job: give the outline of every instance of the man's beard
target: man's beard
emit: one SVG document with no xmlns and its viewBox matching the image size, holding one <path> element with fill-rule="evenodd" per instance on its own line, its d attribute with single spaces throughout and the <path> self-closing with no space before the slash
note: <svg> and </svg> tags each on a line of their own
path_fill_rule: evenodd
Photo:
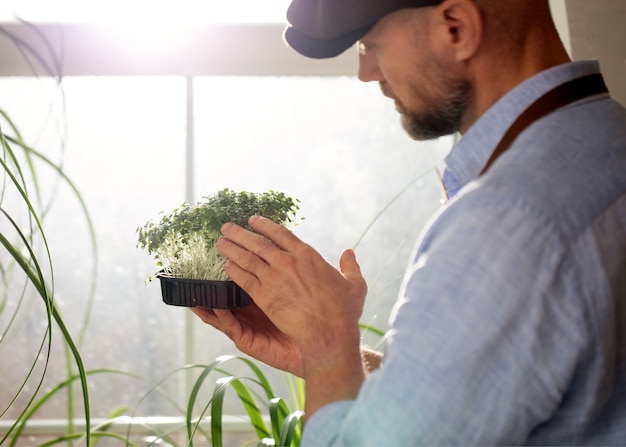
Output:
<svg viewBox="0 0 626 447">
<path fill-rule="evenodd" d="M 460 130 L 466 112 L 469 104 L 471 93 L 471 84 L 467 81 L 456 81 L 449 96 L 438 99 L 429 98 L 424 101 L 424 113 L 416 113 L 406 109 L 402 110 L 402 125 L 412 139 L 419 140 L 426 140 L 433 139 L 452 134 Z"/>
</svg>

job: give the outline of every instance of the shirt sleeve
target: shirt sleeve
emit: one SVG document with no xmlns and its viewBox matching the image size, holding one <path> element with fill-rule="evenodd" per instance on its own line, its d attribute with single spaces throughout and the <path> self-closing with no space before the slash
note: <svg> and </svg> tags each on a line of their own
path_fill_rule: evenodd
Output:
<svg viewBox="0 0 626 447">
<path fill-rule="evenodd" d="M 319 410 L 309 421 L 304 431 L 303 445 L 315 446 L 324 445 L 515 445 L 524 443 L 532 429 L 548 419 L 558 405 L 573 375 L 584 340 L 579 332 L 583 317 L 577 313 L 580 307 L 564 301 L 563 284 L 573 284 L 576 272 L 571 269 L 563 244 L 549 222 L 531 209 L 497 200 L 493 195 L 475 194 L 471 192 L 460 200 L 452 202 L 424 235 L 406 277 L 388 336 L 383 366 L 368 378 L 355 401 L 335 403 Z"/>
</svg>

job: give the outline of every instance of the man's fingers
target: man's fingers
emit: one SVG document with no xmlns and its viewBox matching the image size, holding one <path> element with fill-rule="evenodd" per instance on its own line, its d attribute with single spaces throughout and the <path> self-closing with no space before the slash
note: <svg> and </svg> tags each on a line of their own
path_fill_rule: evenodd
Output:
<svg viewBox="0 0 626 447">
<path fill-rule="evenodd" d="M 255 231 L 271 241 L 278 247 L 286 251 L 291 251 L 295 246 L 301 242 L 291 231 L 284 226 L 276 223 L 262 216 L 255 215 L 250 218 L 248 223 Z"/>
<path fill-rule="evenodd" d="M 272 256 L 272 251 L 280 250 L 273 242 L 263 235 L 251 232 L 233 223 L 225 223 L 221 229 L 222 233 L 227 240 L 235 244 L 238 247 L 230 247 L 226 245 L 224 239 L 219 240 L 217 246 L 223 253 L 243 267 L 246 267 L 248 263 L 252 263 L 257 261 L 252 257 L 246 258 L 245 253 L 253 253 L 261 259 L 269 263 Z M 245 265 L 236 260 L 246 261 Z"/>
<path fill-rule="evenodd" d="M 237 344 L 242 335 L 243 329 L 240 322 L 237 319 L 232 313 L 231 311 L 222 309 L 214 309 L 214 313 L 219 321 L 223 332 L 232 340 Z"/>
<path fill-rule="evenodd" d="M 255 232 L 251 232 L 233 223 L 226 223 L 221 230 L 225 239 L 218 241 L 217 247 L 222 253 L 242 268 L 253 273 L 258 272 L 262 274 L 265 266 L 279 263 L 284 254 L 294 251 L 305 245 L 289 230 L 283 226 L 275 223 L 268 219 L 258 216 L 252 216 L 249 223 Z M 235 244 L 231 246 L 228 242 Z"/>
<path fill-rule="evenodd" d="M 227 264 L 226 269 L 228 274 L 234 273 L 238 276 L 245 271 L 252 273 L 254 275 L 258 275 L 262 273 L 265 268 L 267 268 L 267 264 L 263 259 L 253 252 L 248 249 L 229 239 L 224 238 L 217 240 L 216 248 L 225 256 L 235 263 L 239 269 Z M 237 271 L 242 269 L 242 272 Z"/>
<path fill-rule="evenodd" d="M 212 309 L 201 307 L 191 307 L 190 310 L 195 314 L 205 323 L 217 328 L 217 329 L 221 330 L 219 323 L 219 320 L 215 314 Z"/>
<path fill-rule="evenodd" d="M 234 315 L 229 310 L 219 309 L 212 309 L 200 307 L 191 307 L 191 311 L 195 314 L 205 323 L 214 327 L 225 334 L 229 338 L 234 341 L 241 337 L 242 332 L 242 328 L 240 323 Z"/>
</svg>

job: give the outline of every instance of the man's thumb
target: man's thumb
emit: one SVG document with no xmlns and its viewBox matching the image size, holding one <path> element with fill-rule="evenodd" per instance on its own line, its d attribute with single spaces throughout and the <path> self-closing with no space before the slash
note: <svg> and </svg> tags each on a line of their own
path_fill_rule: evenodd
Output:
<svg viewBox="0 0 626 447">
<path fill-rule="evenodd" d="M 361 273 L 360 267 L 357 262 L 355 253 L 353 249 L 347 248 L 349 249 L 344 250 L 340 258 L 339 263 L 340 269 L 343 275 L 349 280 L 354 283 L 362 283 L 361 285 L 366 291 L 367 287 L 364 279 Z"/>
</svg>

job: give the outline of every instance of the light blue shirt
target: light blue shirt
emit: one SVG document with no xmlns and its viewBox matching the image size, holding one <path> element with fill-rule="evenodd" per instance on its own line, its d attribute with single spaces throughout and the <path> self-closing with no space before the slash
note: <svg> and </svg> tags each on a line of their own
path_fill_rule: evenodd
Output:
<svg viewBox="0 0 626 447">
<path fill-rule="evenodd" d="M 444 182 L 453 199 L 438 213 L 417 244 L 390 324 L 383 365 L 366 380 L 356 401 L 344 401 L 325 406 L 310 418 L 303 435 L 303 445 L 370 445 L 374 446 L 421 445 L 626 445 L 626 110 L 603 93 L 557 110 L 525 130 L 483 177 L 478 174 L 510 124 L 537 98 L 559 84 L 600 70 L 594 60 L 556 66 L 524 82 L 495 103 L 466 133 L 447 157 Z"/>
</svg>

